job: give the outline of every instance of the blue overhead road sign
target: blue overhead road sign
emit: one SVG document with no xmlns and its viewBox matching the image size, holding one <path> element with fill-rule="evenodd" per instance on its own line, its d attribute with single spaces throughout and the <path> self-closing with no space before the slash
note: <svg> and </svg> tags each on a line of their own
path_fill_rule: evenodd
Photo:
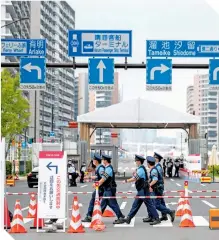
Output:
<svg viewBox="0 0 219 240">
<path fill-rule="evenodd" d="M 219 90 L 219 60 L 217 59 L 210 59 L 209 66 L 209 89 L 214 90 Z"/>
<path fill-rule="evenodd" d="M 46 77 L 46 63 L 45 58 L 21 58 L 20 61 L 20 88 L 23 90 L 44 90 L 46 87 L 45 83 Z"/>
<path fill-rule="evenodd" d="M 146 43 L 146 55 L 148 58 L 151 57 L 168 57 L 172 58 L 174 57 L 178 58 L 197 57 L 195 58 L 202 57 L 208 57 L 206 58 L 215 57 L 219 57 L 219 41 L 200 41 L 190 40 L 186 41 L 176 40 L 147 40 Z"/>
<path fill-rule="evenodd" d="M 92 58 L 94 59 L 89 59 L 88 67 L 89 77 L 89 88 L 90 90 L 107 91 L 111 91 L 113 90 L 114 80 L 114 59 L 102 59 Z"/>
<path fill-rule="evenodd" d="M 46 40 L 44 39 L 1 39 L 1 55 L 4 56 L 42 56 L 42 57 L 46 56 Z"/>
<path fill-rule="evenodd" d="M 171 91 L 172 89 L 172 60 L 168 59 L 149 59 L 147 60 L 146 77 L 146 90 L 159 91 Z"/>
<path fill-rule="evenodd" d="M 73 57 L 80 56 L 110 56 L 125 57 L 132 56 L 132 31 L 120 31 L 114 30 L 116 31 L 102 30 L 69 30 L 68 35 L 68 55 Z"/>
</svg>

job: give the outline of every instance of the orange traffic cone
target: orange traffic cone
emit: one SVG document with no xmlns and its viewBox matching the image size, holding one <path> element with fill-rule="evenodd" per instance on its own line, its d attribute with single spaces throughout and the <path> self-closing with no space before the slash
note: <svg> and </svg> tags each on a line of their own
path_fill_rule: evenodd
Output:
<svg viewBox="0 0 219 240">
<path fill-rule="evenodd" d="M 91 228 L 97 231 L 101 231 L 101 230 L 105 229 L 105 226 L 103 222 L 102 221 L 102 213 L 100 205 L 100 202 L 98 198 L 95 200 L 94 211 L 93 209 L 92 220 L 90 225 L 90 229 Z"/>
<path fill-rule="evenodd" d="M 68 231 L 68 233 L 84 233 L 85 231 L 81 221 L 81 218 L 79 208 L 78 200 L 77 196 L 74 196 L 72 210 L 72 215 L 69 228 Z"/>
<path fill-rule="evenodd" d="M 11 227 L 10 218 L 9 213 L 8 206 L 6 198 L 4 198 L 4 228 L 6 229 L 10 229 Z"/>
<path fill-rule="evenodd" d="M 184 193 L 180 193 L 180 197 L 181 196 L 179 199 L 177 209 L 175 217 L 176 216 L 182 216 L 183 214 L 183 210 L 184 206 L 185 198 L 182 197 L 184 197 Z"/>
<path fill-rule="evenodd" d="M 21 209 L 20 200 L 16 200 L 14 214 L 13 219 L 11 225 L 11 231 L 10 229 L 9 233 L 27 233 L 26 229 L 24 227 L 24 223 Z"/>
<path fill-rule="evenodd" d="M 35 194 L 31 194 L 30 198 L 30 202 L 29 206 L 28 215 L 26 218 L 36 218 L 37 210 L 36 212 L 37 208 L 37 205 L 36 198 Z"/>
<path fill-rule="evenodd" d="M 37 229 L 37 217 L 38 217 L 37 212 L 37 203 L 36 206 L 36 211 L 35 209 L 36 213 L 34 219 L 33 227 L 30 227 L 30 229 Z M 42 229 L 45 225 L 44 223 L 44 219 L 38 218 L 38 224 L 38 229 Z"/>
<path fill-rule="evenodd" d="M 189 201 L 187 198 L 184 202 L 183 214 L 181 218 L 181 221 L 179 226 L 182 227 L 195 227 L 193 220 L 192 213 Z"/>
<path fill-rule="evenodd" d="M 113 211 L 110 207 L 107 206 L 107 207 L 104 212 L 102 216 L 105 217 L 115 217 L 115 215 Z"/>
</svg>

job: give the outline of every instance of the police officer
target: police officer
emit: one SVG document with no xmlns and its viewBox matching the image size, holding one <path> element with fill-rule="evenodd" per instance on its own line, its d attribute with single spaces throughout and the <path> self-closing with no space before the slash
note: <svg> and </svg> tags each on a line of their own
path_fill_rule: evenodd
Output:
<svg viewBox="0 0 219 240">
<path fill-rule="evenodd" d="M 105 167 L 105 171 L 102 175 L 102 177 L 99 181 L 99 186 L 104 188 L 104 192 L 103 196 L 106 197 L 115 197 L 116 195 L 116 188 L 117 186 L 115 180 L 115 176 L 113 168 L 111 164 L 111 157 L 107 155 L 103 154 L 102 155 L 103 163 Z M 104 212 L 107 206 L 109 206 L 115 213 L 118 219 L 114 221 L 114 224 L 120 224 L 125 222 L 124 218 L 126 217 L 122 214 L 122 213 L 116 199 L 114 198 L 103 198 L 101 202 L 101 205 L 102 213 Z M 95 187 L 95 184 L 92 186 Z"/>
<path fill-rule="evenodd" d="M 96 181 L 99 181 L 101 179 L 105 169 L 105 167 L 101 164 L 102 158 L 99 154 L 94 154 L 93 163 L 93 164 L 95 167 L 95 176 L 93 176 L 90 178 Z M 92 215 L 95 201 L 96 191 L 97 190 L 95 190 L 92 195 L 92 197 L 90 201 L 87 214 L 84 220 L 81 221 L 83 222 L 91 222 L 92 218 Z M 103 195 L 104 189 L 103 191 L 103 186 L 100 186 L 99 189 L 99 196 L 102 197 Z"/>
<path fill-rule="evenodd" d="M 137 155 L 135 155 L 135 161 L 138 167 L 137 171 L 136 172 L 133 177 L 129 179 L 124 181 L 123 183 L 126 183 L 135 182 L 136 189 L 137 191 L 137 195 L 135 196 L 150 196 L 148 178 L 147 170 L 145 168 L 143 164 L 145 159 L 141 156 Z M 151 217 L 151 221 L 150 225 L 155 225 L 160 223 L 159 216 L 154 205 L 152 200 L 148 198 L 140 199 L 142 198 L 136 198 L 133 203 L 132 207 L 126 219 L 126 224 L 130 224 L 132 218 L 136 215 L 142 204 L 144 202 L 147 208 L 148 213 Z"/>
<path fill-rule="evenodd" d="M 172 177 L 172 173 L 173 165 L 172 159 L 170 159 L 167 165 L 167 173 L 169 177 Z"/>
<path fill-rule="evenodd" d="M 150 180 L 149 187 L 150 192 L 154 194 L 156 196 L 163 196 L 164 187 L 163 183 L 163 179 L 156 167 L 155 164 L 155 158 L 153 157 L 147 157 L 147 160 L 148 166 L 150 169 Z M 162 214 L 162 216 L 164 216 L 168 214 L 171 218 L 172 223 L 173 222 L 175 218 L 175 211 L 173 210 L 168 209 L 167 207 L 162 204 L 161 198 L 156 198 L 155 201 L 156 209 L 160 211 Z"/>
<path fill-rule="evenodd" d="M 86 164 L 84 163 L 83 163 L 80 169 L 80 183 L 84 183 L 84 177 L 86 168 Z"/>
<path fill-rule="evenodd" d="M 178 158 L 175 160 L 175 172 L 174 177 L 179 177 L 179 174 L 180 162 Z"/>
<path fill-rule="evenodd" d="M 163 176 L 166 177 L 166 170 L 167 166 L 166 159 L 164 159 L 163 162 Z"/>
</svg>

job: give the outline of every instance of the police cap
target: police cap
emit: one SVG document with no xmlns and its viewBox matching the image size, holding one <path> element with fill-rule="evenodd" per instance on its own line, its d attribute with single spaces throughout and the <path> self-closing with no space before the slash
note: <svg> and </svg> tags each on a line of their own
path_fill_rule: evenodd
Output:
<svg viewBox="0 0 219 240">
<path fill-rule="evenodd" d="M 164 158 L 159 154 L 155 152 L 154 153 L 154 158 L 160 159 L 159 160 L 159 161 Z"/>
<path fill-rule="evenodd" d="M 103 160 L 107 160 L 105 161 L 111 162 L 111 158 L 112 160 L 111 156 L 103 154 L 102 155 Z"/>
<path fill-rule="evenodd" d="M 146 160 L 145 159 L 144 157 L 139 155 L 135 155 L 135 161 L 141 161 L 142 163 Z"/>
<path fill-rule="evenodd" d="M 155 163 L 155 158 L 151 156 L 147 156 L 146 160 L 149 162 L 154 163 Z"/>
<path fill-rule="evenodd" d="M 102 159 L 100 155 L 95 153 L 93 159 L 99 161 L 97 162 L 101 162 Z"/>
</svg>

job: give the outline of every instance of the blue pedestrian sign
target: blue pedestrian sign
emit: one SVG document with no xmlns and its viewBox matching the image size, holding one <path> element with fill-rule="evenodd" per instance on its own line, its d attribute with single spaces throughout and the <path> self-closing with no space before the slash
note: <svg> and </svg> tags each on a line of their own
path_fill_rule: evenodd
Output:
<svg viewBox="0 0 219 240">
<path fill-rule="evenodd" d="M 146 54 L 147 58 L 154 57 L 165 57 L 174 58 L 172 57 L 179 58 L 188 58 L 197 57 L 195 58 L 204 57 L 208 58 L 213 57 L 219 57 L 219 41 L 201 41 L 189 40 L 185 41 L 179 40 L 147 40 L 146 43 Z"/>
<path fill-rule="evenodd" d="M 172 89 L 172 60 L 170 59 L 149 59 L 147 60 L 146 69 L 146 90 L 151 91 L 171 91 Z"/>
<path fill-rule="evenodd" d="M 132 56 L 132 31 L 120 31 L 114 30 L 116 31 L 102 30 L 69 30 L 68 35 L 68 55 L 72 57 L 81 56 L 102 56 L 108 57 L 112 56 L 117 57 L 128 57 Z"/>
<path fill-rule="evenodd" d="M 44 39 L 1 39 L 1 55 L 4 56 L 39 56 L 43 57 L 46 56 L 46 40 Z"/>
<path fill-rule="evenodd" d="M 209 89 L 212 90 L 219 90 L 219 59 L 210 59 L 209 64 Z"/>
<path fill-rule="evenodd" d="M 27 147 L 27 143 L 25 142 L 26 141 L 22 142 L 22 147 L 23 149 Z"/>
<path fill-rule="evenodd" d="M 94 59 L 89 59 L 88 67 L 89 77 L 89 90 L 98 91 L 111 91 L 113 90 L 114 82 L 114 59 L 104 59 L 92 58 Z"/>
<path fill-rule="evenodd" d="M 23 90 L 45 90 L 46 88 L 46 83 L 45 85 L 46 77 L 46 62 L 45 58 L 21 58 L 20 61 L 20 88 Z"/>
<path fill-rule="evenodd" d="M 55 132 L 51 131 L 49 135 L 51 137 L 55 137 Z"/>
</svg>

